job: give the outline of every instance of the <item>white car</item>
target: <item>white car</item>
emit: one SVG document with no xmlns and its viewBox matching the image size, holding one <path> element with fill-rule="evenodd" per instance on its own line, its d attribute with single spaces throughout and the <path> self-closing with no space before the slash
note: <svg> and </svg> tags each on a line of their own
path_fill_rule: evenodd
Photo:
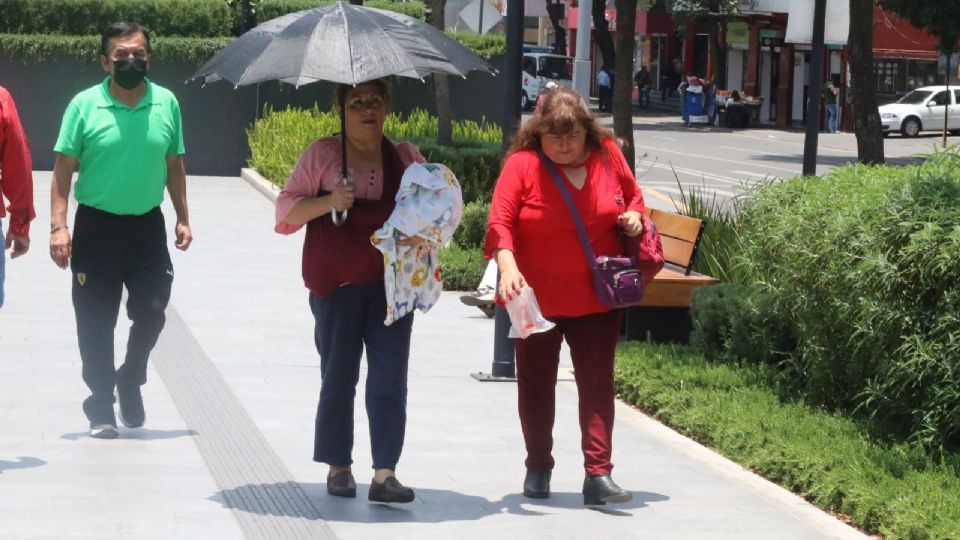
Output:
<svg viewBox="0 0 960 540">
<path fill-rule="evenodd" d="M 521 106 L 522 110 L 533 109 L 539 96 L 545 92 L 547 83 L 553 81 L 561 86 L 572 87 L 572 74 L 573 58 L 554 54 L 534 52 L 524 52 L 522 63 L 522 79 Z"/>
<path fill-rule="evenodd" d="M 937 131 L 943 129 L 945 112 L 948 116 L 947 127 L 951 134 L 960 134 L 960 87 L 929 86 L 912 90 L 896 102 L 879 107 L 884 137 L 898 130 L 905 137 L 915 137 L 922 131 Z"/>
</svg>

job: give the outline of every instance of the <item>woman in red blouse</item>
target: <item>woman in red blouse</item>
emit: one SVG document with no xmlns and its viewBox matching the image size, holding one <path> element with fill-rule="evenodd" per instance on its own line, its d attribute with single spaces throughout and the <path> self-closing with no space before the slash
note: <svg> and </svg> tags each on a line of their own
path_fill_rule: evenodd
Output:
<svg viewBox="0 0 960 540">
<path fill-rule="evenodd" d="M 626 163 L 610 131 L 600 127 L 579 94 L 563 87 L 546 94 L 540 109 L 519 129 L 494 191 L 484 255 L 497 261 L 501 274 L 497 294 L 507 301 L 526 284 L 533 288 L 544 316 L 557 324 L 552 330 L 515 340 L 520 417 L 527 453 L 524 495 L 533 498 L 549 498 L 549 485 L 554 462 L 552 451 L 556 377 L 561 343 L 565 338 L 571 351 L 579 397 L 579 411 L 586 476 L 583 484 L 584 505 L 631 501 L 632 495 L 611 480 L 611 445 L 614 414 L 613 365 L 621 312 L 604 307 L 594 294 L 591 277 L 571 216 L 561 194 L 537 155 L 540 148 L 557 166 L 579 212 L 595 255 L 616 255 L 624 253 L 620 232 L 634 238 L 642 232 L 641 213 L 645 206 L 631 166 Z M 626 209 L 621 213 L 618 197 Z"/>
</svg>

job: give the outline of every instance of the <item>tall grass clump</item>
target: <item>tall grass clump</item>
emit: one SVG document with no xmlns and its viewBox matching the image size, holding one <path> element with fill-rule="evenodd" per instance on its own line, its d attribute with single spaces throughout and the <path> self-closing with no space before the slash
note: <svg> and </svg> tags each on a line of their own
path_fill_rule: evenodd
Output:
<svg viewBox="0 0 960 540">
<path fill-rule="evenodd" d="M 712 276 L 725 283 L 741 281 L 736 274 L 734 259 L 739 252 L 738 237 L 738 214 L 742 199 L 739 196 L 725 201 L 713 193 L 709 193 L 705 186 L 692 185 L 685 188 L 677 177 L 677 182 L 680 192 L 680 199 L 676 205 L 678 213 L 703 220 L 704 226 L 697 254 L 693 266 L 694 271 Z"/>
<path fill-rule="evenodd" d="M 737 271 L 772 298 L 769 302 L 796 332 L 796 349 L 779 363 L 781 381 L 815 405 L 853 409 L 871 417 L 890 430 L 930 449 L 960 446 L 960 249 L 960 157 L 955 150 L 933 155 L 921 166 L 899 167 L 854 165 L 839 168 L 824 176 L 797 179 L 763 187 L 746 200 L 740 212 L 740 254 L 736 259 Z M 753 324 L 764 325 L 763 316 Z"/>
</svg>

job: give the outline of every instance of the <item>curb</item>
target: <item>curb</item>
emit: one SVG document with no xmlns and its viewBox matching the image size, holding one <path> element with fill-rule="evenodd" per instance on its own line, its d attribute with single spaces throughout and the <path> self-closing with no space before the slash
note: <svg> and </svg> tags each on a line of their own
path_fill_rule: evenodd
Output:
<svg viewBox="0 0 960 540">
<path fill-rule="evenodd" d="M 250 168 L 241 168 L 241 178 L 262 194 L 269 200 L 275 204 L 280 191 L 279 187 L 269 181 L 254 169 Z"/>
</svg>

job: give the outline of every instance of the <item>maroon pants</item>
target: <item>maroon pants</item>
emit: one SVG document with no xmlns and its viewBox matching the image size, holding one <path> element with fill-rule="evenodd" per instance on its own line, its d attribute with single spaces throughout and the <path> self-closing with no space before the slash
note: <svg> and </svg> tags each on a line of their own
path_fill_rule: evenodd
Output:
<svg viewBox="0 0 960 540">
<path fill-rule="evenodd" d="M 561 345 L 564 337 L 570 347 L 579 399 L 579 416 L 581 431 L 581 444 L 586 472 L 591 475 L 609 474 L 613 467 L 611 461 L 612 433 L 614 414 L 613 367 L 620 320 L 619 310 L 573 318 L 553 319 L 557 326 L 550 331 L 515 340 L 518 386 L 519 412 L 527 453 L 525 464 L 527 469 L 550 469 L 554 468 L 552 431 L 555 417 L 555 390 Z"/>
</svg>

